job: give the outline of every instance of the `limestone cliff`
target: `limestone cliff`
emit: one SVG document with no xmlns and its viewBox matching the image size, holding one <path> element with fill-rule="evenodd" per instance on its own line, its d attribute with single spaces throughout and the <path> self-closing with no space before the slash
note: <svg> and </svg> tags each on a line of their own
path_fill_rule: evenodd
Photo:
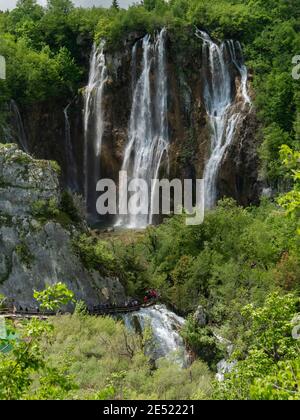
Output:
<svg viewBox="0 0 300 420">
<path fill-rule="evenodd" d="M 88 271 L 83 265 L 73 248 L 72 242 L 76 236 L 76 231 L 73 225 L 66 226 L 56 217 L 51 217 L 51 209 L 56 209 L 59 205 L 61 198 L 57 168 L 53 162 L 35 160 L 30 156 L 19 150 L 16 145 L 0 145 L 0 292 L 24 308 L 34 308 L 36 304 L 32 297 L 33 289 L 42 290 L 48 284 L 53 284 L 60 281 L 65 283 L 75 294 L 77 299 L 82 299 L 90 306 L 109 300 L 124 304 L 125 298 L 124 290 L 117 278 L 105 278 L 95 271 Z M 42 215 L 45 210 L 48 216 Z"/>
<path fill-rule="evenodd" d="M 168 32 L 167 39 L 168 113 L 170 148 L 170 178 L 201 178 L 210 152 L 211 130 L 203 99 L 203 77 L 204 67 L 201 42 L 195 37 L 194 28 L 188 28 L 179 36 L 173 32 Z M 145 33 L 133 33 L 123 40 L 123 49 L 118 51 L 106 49 L 105 53 L 107 64 L 108 76 L 103 95 L 104 123 L 101 157 L 101 176 L 117 180 L 122 164 L 126 144 L 128 140 L 128 130 L 132 100 L 132 47 L 137 41 L 142 39 Z M 65 127 L 64 109 L 70 102 L 69 115 L 70 131 L 77 170 L 79 191 L 83 193 L 84 177 L 83 161 L 84 151 L 83 107 L 83 88 L 75 98 L 66 98 L 65 101 L 44 103 L 22 108 L 25 129 L 30 145 L 30 153 L 40 158 L 57 160 L 62 168 L 63 181 L 66 182 L 67 162 L 65 147 Z M 217 181 L 218 198 L 229 195 L 243 205 L 258 202 L 261 186 L 258 181 L 258 158 L 257 154 L 258 138 L 258 124 L 254 107 L 243 116 L 230 147 L 221 163 Z M 142 55 L 141 44 L 136 51 L 139 62 Z M 236 70 L 232 67 L 233 81 Z M 138 65 L 136 69 L 138 75 L 141 70 Z M 87 70 L 89 65 L 86 61 Z"/>
</svg>

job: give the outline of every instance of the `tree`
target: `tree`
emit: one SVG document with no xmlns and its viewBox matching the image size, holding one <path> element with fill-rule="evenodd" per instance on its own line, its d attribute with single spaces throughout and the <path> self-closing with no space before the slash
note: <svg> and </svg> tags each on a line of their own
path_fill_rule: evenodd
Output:
<svg viewBox="0 0 300 420">
<path fill-rule="evenodd" d="M 65 284 L 60 282 L 52 286 L 47 287 L 44 291 L 39 292 L 34 290 L 34 297 L 40 304 L 41 309 L 56 311 L 61 307 L 71 302 L 74 302 L 74 293 L 67 288 Z"/>
<path fill-rule="evenodd" d="M 40 19 L 44 12 L 43 13 L 43 8 L 39 5 L 37 4 L 37 0 L 18 0 L 16 7 L 10 14 L 10 18 L 13 18 L 13 20 L 29 19 L 36 20 Z"/>
<path fill-rule="evenodd" d="M 74 8 L 74 6 L 71 0 L 48 0 L 47 3 L 47 7 L 49 11 L 54 12 L 59 14 L 64 13 L 62 14 L 67 14 L 71 12 Z"/>
<path fill-rule="evenodd" d="M 118 0 L 113 0 L 112 2 L 112 6 L 110 6 L 114 9 L 119 10 L 120 9 L 119 5 Z"/>
<path fill-rule="evenodd" d="M 246 306 L 242 312 L 245 324 L 244 342 L 248 343 L 246 357 L 237 363 L 236 367 L 223 383 L 217 385 L 217 397 L 223 399 L 300 399 L 299 366 L 300 360 L 298 342 L 293 336 L 294 321 L 299 318 L 299 298 L 292 294 L 282 296 L 276 292 L 267 297 L 264 306 L 257 308 L 252 304 Z M 238 349 L 231 358 L 236 359 L 239 355 Z"/>
<path fill-rule="evenodd" d="M 299 220 L 300 216 L 300 151 L 293 151 L 288 145 L 283 145 L 280 152 L 283 163 L 288 170 L 290 175 L 294 182 L 294 187 L 291 191 L 284 195 L 280 197 L 278 201 L 281 206 L 286 209 L 288 215 Z M 298 234 L 300 234 L 300 227 L 298 230 Z"/>
<path fill-rule="evenodd" d="M 53 326 L 47 321 L 42 321 L 36 318 L 34 318 L 27 322 L 19 323 L 17 327 L 10 323 L 6 324 L 7 338 L 0 338 L 0 348 L 10 348 L 4 353 L 0 353 L 0 400 L 35 399 L 61 399 L 65 398 L 68 392 L 76 387 L 71 378 L 66 374 L 67 366 L 62 366 L 55 368 L 48 366 L 42 347 L 42 339 L 46 338 L 53 330 Z M 49 287 L 43 292 L 35 292 L 36 298 L 42 303 L 41 307 L 49 309 L 56 308 L 73 300 L 73 293 L 68 290 L 65 285 L 59 283 L 51 287 Z M 34 379 L 34 374 L 38 381 L 39 385 L 35 387 L 35 392 L 30 389 Z"/>
</svg>

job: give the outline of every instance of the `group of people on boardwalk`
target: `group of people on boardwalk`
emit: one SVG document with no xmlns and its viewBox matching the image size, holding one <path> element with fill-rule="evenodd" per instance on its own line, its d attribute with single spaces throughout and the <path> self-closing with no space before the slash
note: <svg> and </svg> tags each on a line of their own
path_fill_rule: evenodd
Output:
<svg viewBox="0 0 300 420">
<path fill-rule="evenodd" d="M 159 296 L 158 292 L 154 289 L 151 289 L 147 291 L 144 297 L 144 304 L 146 304 L 155 301 L 159 298 Z"/>
<path fill-rule="evenodd" d="M 97 305 L 93 307 L 92 312 L 96 313 L 103 312 L 103 313 L 113 311 L 114 309 L 116 310 L 138 308 L 142 307 L 144 305 L 155 302 L 159 297 L 158 293 L 155 289 L 151 289 L 146 291 L 146 292 L 142 302 L 141 300 L 134 298 L 130 299 L 123 304 L 125 305 L 118 305 L 114 303 L 105 303 Z"/>
<path fill-rule="evenodd" d="M 152 304 L 157 301 L 159 297 L 159 293 L 154 289 L 150 289 L 145 292 L 145 297 L 141 300 L 135 298 L 131 298 L 122 305 L 110 302 L 101 303 L 88 308 L 88 311 L 92 314 L 106 313 L 110 313 L 115 310 L 117 312 L 123 309 L 128 309 L 139 308 L 145 305 Z M 14 314 L 20 313 L 31 314 L 37 314 L 41 313 L 40 308 L 38 307 L 31 308 L 19 306 L 17 307 L 13 304 L 9 310 Z M 5 308 L 7 309 L 2 312 L 7 312 L 9 308 Z M 50 315 L 50 311 L 43 311 L 46 313 L 48 312 Z"/>
</svg>

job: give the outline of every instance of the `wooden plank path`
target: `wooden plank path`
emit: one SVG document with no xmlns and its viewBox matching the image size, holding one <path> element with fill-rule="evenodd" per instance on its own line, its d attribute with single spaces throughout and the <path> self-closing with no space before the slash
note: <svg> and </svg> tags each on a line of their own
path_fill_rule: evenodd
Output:
<svg viewBox="0 0 300 420">
<path fill-rule="evenodd" d="M 59 314 L 64 314 L 61 312 L 51 312 L 33 311 L 27 310 L 29 311 L 14 311 L 14 312 L 10 309 L 5 309 L 0 311 L 0 317 L 3 317 L 7 319 L 29 319 L 33 318 L 46 319 L 50 317 L 55 316 Z M 96 309 L 88 312 L 90 315 L 97 316 L 113 315 L 118 314 L 137 312 L 144 308 L 148 308 L 158 303 L 157 300 L 145 304 L 132 306 L 118 307 L 114 306 L 106 308 Z"/>
</svg>

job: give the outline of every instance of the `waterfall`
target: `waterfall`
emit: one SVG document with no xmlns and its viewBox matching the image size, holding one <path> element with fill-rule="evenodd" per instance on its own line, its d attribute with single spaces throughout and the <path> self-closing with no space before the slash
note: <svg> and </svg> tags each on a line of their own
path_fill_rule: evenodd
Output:
<svg viewBox="0 0 300 420">
<path fill-rule="evenodd" d="M 101 43 L 99 47 L 93 46 L 90 62 L 90 67 L 88 84 L 85 90 L 84 101 L 84 137 L 85 141 L 84 154 L 84 191 L 87 210 L 90 215 L 95 215 L 96 209 L 96 185 L 100 177 L 100 162 L 102 142 L 104 131 L 104 115 L 103 98 L 104 88 L 108 78 L 107 72 L 106 61 L 104 51 L 104 43 Z"/>
<path fill-rule="evenodd" d="M 217 179 L 220 166 L 226 153 L 234 138 L 238 123 L 242 116 L 242 112 L 246 104 L 252 104 L 247 91 L 248 72 L 246 67 L 242 61 L 242 51 L 239 43 L 232 41 L 225 41 L 219 46 L 204 32 L 197 30 L 195 35 L 203 41 L 203 51 L 202 49 L 204 68 L 204 101 L 211 128 L 211 151 L 209 159 L 206 163 L 204 172 L 205 192 L 205 205 L 208 210 L 215 206 L 217 198 Z M 237 105 L 237 96 L 234 87 L 234 79 L 231 68 L 232 62 L 239 73 L 241 81 L 241 95 L 242 107 Z"/>
<path fill-rule="evenodd" d="M 127 172 L 129 179 L 142 179 L 146 181 L 150 190 L 151 188 L 151 180 L 158 178 L 160 168 L 164 157 L 168 155 L 169 142 L 168 133 L 168 93 L 166 63 L 166 28 L 162 30 L 153 42 L 150 35 L 146 35 L 142 42 L 143 55 L 142 64 L 142 71 L 139 78 L 136 77 L 137 59 L 137 44 L 133 46 L 132 55 L 132 85 L 134 88 L 132 106 L 129 127 L 128 143 L 125 150 L 122 170 Z M 126 216 L 120 216 L 117 225 L 132 228 L 144 228 L 151 223 L 153 219 L 151 202 L 153 197 L 149 193 L 149 201 L 148 214 L 142 214 Z M 155 82 L 152 85 L 152 75 Z"/>
<path fill-rule="evenodd" d="M 29 149 L 26 134 L 24 128 L 23 121 L 17 104 L 14 100 L 10 100 L 10 105 L 11 125 L 10 136 L 14 139 L 16 139 L 18 143 L 24 151 L 28 153 Z"/>
<path fill-rule="evenodd" d="M 243 61 L 243 54 L 240 42 L 238 41 L 228 40 L 227 44 L 229 47 L 230 54 L 232 61 L 241 75 L 241 82 L 242 94 L 244 102 L 244 104 L 250 104 L 251 106 L 251 100 L 249 96 L 247 87 L 248 77 L 248 71 Z"/>
<path fill-rule="evenodd" d="M 65 141 L 66 167 L 66 174 L 67 178 L 66 179 L 68 188 L 72 191 L 78 191 L 78 184 L 77 180 L 78 180 L 77 166 L 75 158 L 74 153 L 71 137 L 71 129 L 68 112 L 71 102 L 64 108 L 65 130 Z"/>
<path fill-rule="evenodd" d="M 147 352 L 152 358 L 156 360 L 162 357 L 168 358 L 182 365 L 186 365 L 188 359 L 184 343 L 179 333 L 180 330 L 186 321 L 167 309 L 164 305 L 156 305 L 149 308 L 144 308 L 137 312 L 126 314 L 122 317 L 128 329 L 132 330 L 136 330 L 137 323 L 141 331 L 150 326 L 153 336 L 153 342 Z"/>
</svg>

